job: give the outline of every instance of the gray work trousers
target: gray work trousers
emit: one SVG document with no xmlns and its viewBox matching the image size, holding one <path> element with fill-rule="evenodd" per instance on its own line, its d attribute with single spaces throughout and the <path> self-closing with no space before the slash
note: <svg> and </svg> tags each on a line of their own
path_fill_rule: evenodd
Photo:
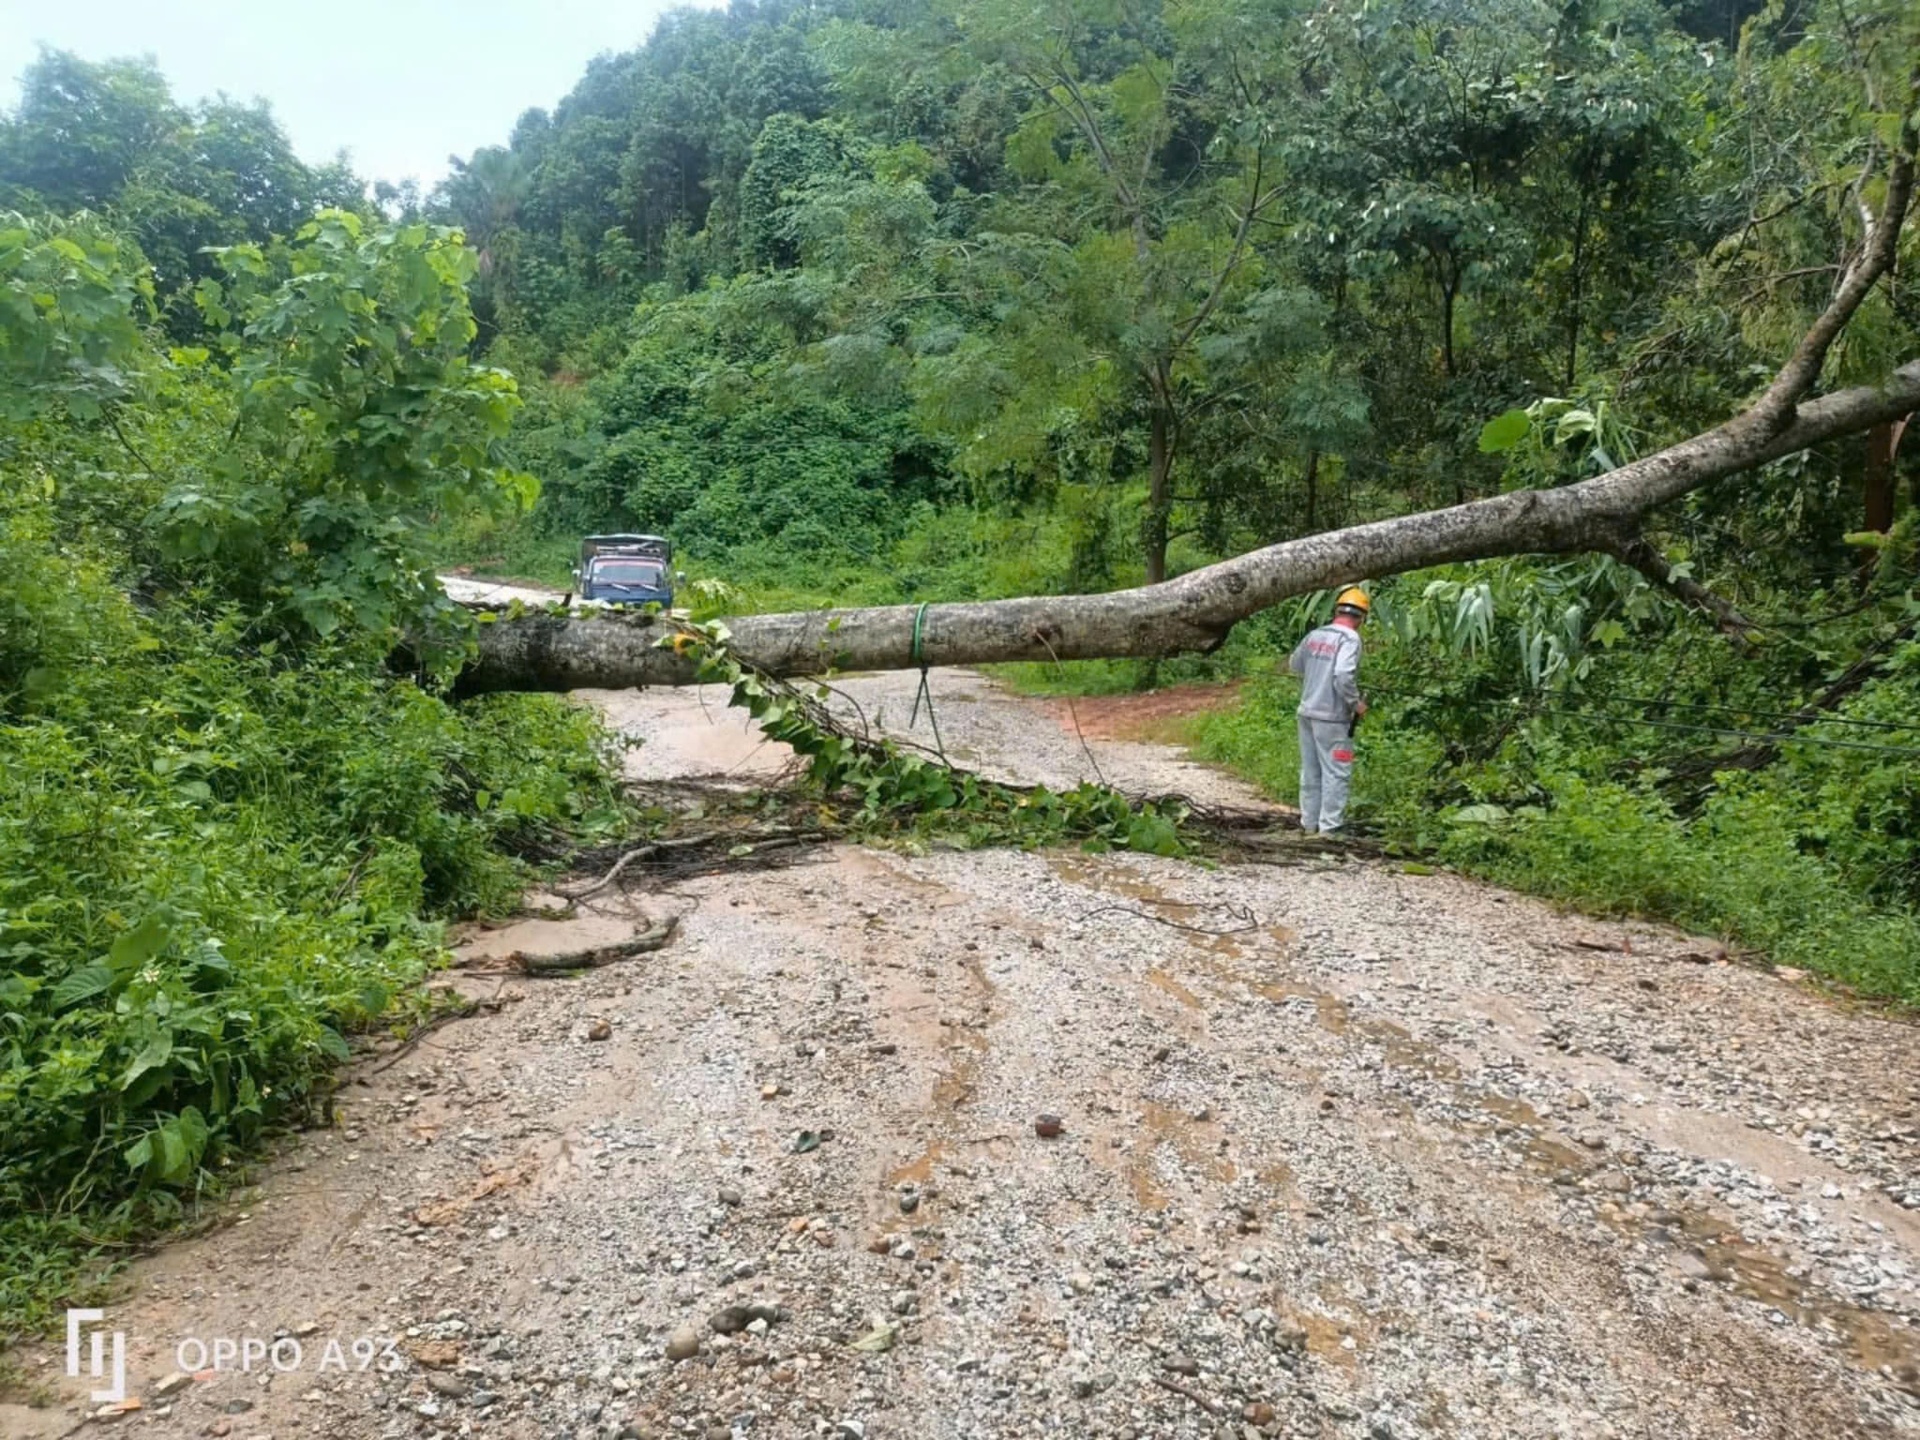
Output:
<svg viewBox="0 0 1920 1440">
<path fill-rule="evenodd" d="M 1338 831 L 1343 824 L 1355 751 L 1348 723 L 1297 716 L 1301 770 L 1299 801 L 1302 828 L 1309 833 Z"/>
</svg>

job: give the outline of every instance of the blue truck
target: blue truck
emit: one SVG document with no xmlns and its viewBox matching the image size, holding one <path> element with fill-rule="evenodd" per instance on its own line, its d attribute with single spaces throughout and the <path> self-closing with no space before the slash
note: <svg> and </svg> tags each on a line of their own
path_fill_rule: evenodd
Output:
<svg viewBox="0 0 1920 1440">
<path fill-rule="evenodd" d="M 581 601 L 617 606 L 657 604 L 664 609 L 672 609 L 675 583 L 684 581 L 684 575 L 671 571 L 671 543 L 662 536 L 636 534 L 606 534 L 583 537 L 580 563 L 573 573 Z"/>
</svg>

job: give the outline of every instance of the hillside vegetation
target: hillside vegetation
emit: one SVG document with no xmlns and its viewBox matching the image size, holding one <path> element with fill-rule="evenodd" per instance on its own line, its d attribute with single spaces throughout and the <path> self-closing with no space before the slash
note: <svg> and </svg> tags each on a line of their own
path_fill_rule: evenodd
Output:
<svg viewBox="0 0 1920 1440">
<path fill-rule="evenodd" d="M 42 56 L 0 127 L 0 1265 L 0 1331 L 39 1323 L 125 1237 L 185 1212 L 277 1125 L 317 1104 L 349 1033 L 405 1016 L 449 916 L 510 906 L 530 863 L 628 824 L 594 723 L 550 698 L 445 699 L 472 636 L 432 577 L 450 562 L 561 584 L 583 530 L 663 530 L 686 554 L 702 611 L 1083 592 L 1160 579 L 1258 544 L 1610 470 L 1738 411 L 1827 304 L 1912 140 L 1920 20 L 1903 0 L 1758 6 L 1746 0 L 1324 0 L 1320 3 L 832 0 L 678 12 L 422 197 L 300 161 L 263 105 L 180 105 L 151 64 Z M 1358 816 L 1395 846 L 1591 907 L 1671 917 L 1882 998 L 1920 1002 L 1920 451 L 1886 425 L 1712 487 L 1655 516 L 1648 564 L 1585 556 L 1462 565 L 1381 582 L 1367 666 Z M 1195 745 L 1285 797 L 1292 787 L 1292 694 L 1273 671 L 1325 598 L 1248 621 L 1212 656 L 1019 672 L 1020 683 L 1084 689 L 1251 675 L 1239 707 L 1197 721 Z M 1867 382 L 1920 353 L 1914 230 L 1824 361 L 1823 387 Z"/>
<path fill-rule="evenodd" d="M 610 743 L 586 714 L 548 696 L 451 707 L 433 681 L 459 663 L 467 634 L 425 564 L 431 525 L 467 508 L 523 505 L 526 481 L 495 453 L 517 402 L 511 377 L 472 361 L 464 283 L 474 261 L 453 235 L 422 224 L 387 228 L 332 210 L 285 239 L 228 248 L 192 289 L 194 345 L 168 343 L 177 312 L 117 216 L 0 216 L 0 1336 L 38 1322 L 129 1237 L 188 1213 L 265 1134 L 319 1106 L 353 1032 L 420 1012 L 416 982 L 439 960 L 444 917 L 516 908 L 528 862 L 626 821 L 605 762 Z M 385 657 L 404 640 L 425 673 L 389 674 Z"/>
<path fill-rule="evenodd" d="M 521 374 L 530 405 L 513 443 L 545 487 L 533 513 L 463 531 L 458 555 L 564 585 L 567 549 L 589 527 L 663 528 L 740 602 L 762 609 L 1109 589 L 1311 531 L 1597 474 L 1724 419 L 1751 396 L 1830 297 L 1913 101 L 1911 7 L 1476 3 L 904 4 L 681 13 L 637 51 L 601 58 L 554 110 L 528 112 L 506 146 L 476 151 L 434 201 L 484 256 L 474 301 L 491 354 Z M 1584 905 L 1673 917 L 1876 993 L 1920 1000 L 1920 648 L 1913 638 L 1920 460 L 1886 426 L 1712 488 L 1656 517 L 1654 555 L 1735 609 L 1725 626 L 1613 559 L 1497 562 L 1384 583 L 1366 676 L 1378 706 L 1363 729 L 1359 815 L 1407 847 Z M 1204 661 L 1099 664 L 1017 678 L 1052 688 L 1254 674 L 1244 706 L 1201 727 L 1202 749 L 1290 796 L 1293 698 L 1271 667 L 1320 614 L 1312 605 L 1249 623 Z M 1828 385 L 1866 381 L 1920 352 L 1920 305 L 1904 279 L 1871 296 L 1826 363 Z"/>
</svg>

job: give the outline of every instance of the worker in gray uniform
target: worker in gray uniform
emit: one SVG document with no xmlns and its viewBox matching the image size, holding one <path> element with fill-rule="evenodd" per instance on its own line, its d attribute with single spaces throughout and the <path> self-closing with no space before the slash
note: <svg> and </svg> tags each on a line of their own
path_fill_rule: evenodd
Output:
<svg viewBox="0 0 1920 1440">
<path fill-rule="evenodd" d="M 1335 834 L 1343 826 L 1354 757 L 1353 730 L 1356 721 L 1368 708 L 1357 687 L 1361 649 L 1360 628 L 1371 610 L 1368 595 L 1358 587 L 1348 587 L 1337 596 L 1332 622 L 1310 632 L 1292 652 L 1288 669 L 1303 680 L 1297 715 L 1301 770 L 1299 797 L 1302 828 L 1308 833 Z"/>
</svg>

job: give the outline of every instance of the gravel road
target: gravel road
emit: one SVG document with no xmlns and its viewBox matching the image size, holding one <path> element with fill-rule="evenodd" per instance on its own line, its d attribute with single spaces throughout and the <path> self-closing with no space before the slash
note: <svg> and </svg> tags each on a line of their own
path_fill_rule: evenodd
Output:
<svg viewBox="0 0 1920 1440">
<path fill-rule="evenodd" d="M 1137 1437 L 1791 1437 L 1920 1433 L 1920 1031 L 1821 999 L 1798 980 L 1728 963 L 1712 943 L 1651 926 L 1595 922 L 1457 878 L 1353 860 L 1248 868 L 1063 852 L 892 853 L 840 845 L 789 868 L 617 899 L 572 921 L 532 920 L 465 938 L 451 984 L 498 1007 L 442 1029 L 393 1064 L 357 1068 L 331 1129 L 297 1136 L 216 1231 L 142 1261 L 104 1323 L 127 1333 L 129 1387 L 145 1407 L 114 1424 L 150 1436 L 505 1437 Z M 998 773 L 1063 784 L 1099 769 L 1121 785 L 1252 804 L 1236 784 L 1157 744 L 1079 739 L 1059 712 L 964 673 L 933 673 L 947 750 Z M 708 695 L 686 691 L 592 697 L 638 737 L 634 775 L 756 778 L 781 764 Z M 644 913 L 683 917 L 669 949 L 565 981 L 489 972 L 487 959 L 630 934 Z M 180 1377 L 180 1340 L 297 1338 L 300 1366 Z M 50 1410 L 0 1409 L 0 1433 L 64 1435 L 87 1410 L 50 1349 L 37 1370 L 60 1398 Z M 905 727 L 917 675 L 855 678 L 846 691 L 876 722 Z M 394 1337 L 404 1367 L 355 1369 L 359 1337 Z"/>
</svg>

